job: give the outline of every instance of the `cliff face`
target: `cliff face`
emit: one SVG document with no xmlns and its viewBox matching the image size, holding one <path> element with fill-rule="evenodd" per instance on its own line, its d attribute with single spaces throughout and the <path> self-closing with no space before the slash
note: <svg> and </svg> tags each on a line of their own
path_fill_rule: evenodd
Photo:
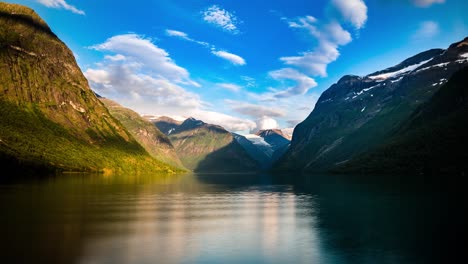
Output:
<svg viewBox="0 0 468 264">
<path fill-rule="evenodd" d="M 19 5 L 0 3 L 0 113 L 3 117 L 0 121 L 0 160 L 6 164 L 16 164 L 18 168 L 30 165 L 54 169 L 77 170 L 104 170 L 111 171 L 133 169 L 143 163 L 156 170 L 167 170 L 168 166 L 154 160 L 147 153 L 121 124 L 113 117 L 88 86 L 88 82 L 80 70 L 71 51 L 57 37 L 46 24 L 33 10 Z"/>
</svg>

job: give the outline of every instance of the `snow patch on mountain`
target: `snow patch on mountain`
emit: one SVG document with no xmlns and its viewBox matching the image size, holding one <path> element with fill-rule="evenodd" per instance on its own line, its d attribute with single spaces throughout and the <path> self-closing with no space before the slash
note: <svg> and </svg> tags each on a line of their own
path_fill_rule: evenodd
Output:
<svg viewBox="0 0 468 264">
<path fill-rule="evenodd" d="M 373 80 L 385 80 L 391 78 L 398 77 L 403 74 L 410 72 L 427 63 L 433 59 L 431 57 L 431 59 L 423 61 L 417 64 L 411 65 L 397 71 L 385 73 L 377 75 L 369 76 L 367 77 Z"/>
</svg>

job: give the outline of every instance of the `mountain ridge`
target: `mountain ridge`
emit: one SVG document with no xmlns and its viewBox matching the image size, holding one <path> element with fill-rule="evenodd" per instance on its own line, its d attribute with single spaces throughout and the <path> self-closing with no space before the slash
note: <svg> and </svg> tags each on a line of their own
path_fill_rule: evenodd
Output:
<svg viewBox="0 0 468 264">
<path fill-rule="evenodd" d="M 339 164 L 348 160 L 354 156 L 365 152 L 386 140 L 413 111 L 423 103 L 428 101 L 432 96 L 450 77 L 454 73 L 468 64 L 468 46 L 460 43 L 465 43 L 466 39 L 460 42 L 455 43 L 445 50 L 434 49 L 420 53 L 392 67 L 363 76 L 345 75 L 336 83 L 322 93 L 314 109 L 307 118 L 294 129 L 291 146 L 286 153 L 275 166 L 275 170 L 328 170 Z"/>
</svg>

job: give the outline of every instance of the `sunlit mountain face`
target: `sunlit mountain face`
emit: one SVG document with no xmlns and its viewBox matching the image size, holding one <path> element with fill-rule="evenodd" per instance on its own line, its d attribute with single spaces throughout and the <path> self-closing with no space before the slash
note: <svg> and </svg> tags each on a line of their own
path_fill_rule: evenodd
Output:
<svg viewBox="0 0 468 264">
<path fill-rule="evenodd" d="M 394 65 L 419 52 L 433 48 L 446 48 L 449 44 L 464 38 L 468 33 L 466 18 L 468 4 L 464 1 L 407 0 L 403 1 L 322 0 L 311 3 L 302 0 L 282 1 L 223 1 L 144 1 L 100 3 L 77 1 L 38 0 L 34 1 L 7 1 L 27 5 L 33 8 L 71 49 L 94 91 L 142 114 L 174 117 L 180 120 L 193 117 L 208 123 L 222 126 L 230 132 L 248 134 L 263 129 L 292 129 L 309 115 L 321 93 L 342 76 L 348 74 L 363 76 Z"/>
</svg>

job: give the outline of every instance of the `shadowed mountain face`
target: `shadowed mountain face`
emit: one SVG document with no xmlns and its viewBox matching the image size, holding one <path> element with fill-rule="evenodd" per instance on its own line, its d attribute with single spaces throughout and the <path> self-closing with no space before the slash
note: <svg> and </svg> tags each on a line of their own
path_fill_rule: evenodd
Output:
<svg viewBox="0 0 468 264">
<path fill-rule="evenodd" d="M 460 42 L 451 45 L 447 50 L 437 49 L 426 51 L 408 59 L 396 66 L 363 77 L 355 76 L 345 76 L 323 93 L 319 99 L 312 113 L 301 123 L 295 128 L 290 148 L 285 155 L 274 167 L 280 170 L 328 170 L 335 166 L 344 164 L 351 159 L 372 149 L 388 140 L 411 115 L 419 107 L 430 99 L 455 72 L 468 65 L 468 38 Z"/>
<path fill-rule="evenodd" d="M 237 142 L 244 148 L 247 153 L 261 165 L 262 169 L 269 169 L 275 161 L 279 159 L 285 152 L 289 146 L 290 142 L 286 135 L 284 135 L 282 131 L 278 129 L 270 129 L 266 130 L 261 130 L 254 135 L 250 135 L 244 136 L 232 133 Z"/>
<path fill-rule="evenodd" d="M 166 135 L 168 135 L 172 133 L 175 129 L 176 128 L 182 124 L 182 122 L 178 121 L 168 117 L 162 116 L 163 117 L 154 118 L 150 118 L 149 121 L 151 121 L 160 131 Z"/>
<path fill-rule="evenodd" d="M 439 173 L 464 174 L 468 173 L 468 154 L 467 150 L 468 142 L 468 66 L 453 75 L 428 102 L 422 105 L 403 123 L 398 131 L 383 145 L 370 152 L 355 158 L 339 167 L 338 170 L 344 172 L 384 172 Z"/>
<path fill-rule="evenodd" d="M 130 109 L 126 108 L 111 100 L 110 99 L 100 98 L 100 100 L 107 107 L 109 111 L 115 118 L 121 122 L 130 133 L 150 155 L 159 160 L 171 165 L 181 168 L 183 168 L 183 166 L 177 155 L 175 150 L 167 136 L 160 131 L 158 129 L 153 123 L 144 119 L 137 113 Z"/>
<path fill-rule="evenodd" d="M 122 171 L 135 169 L 141 165 L 147 169 L 168 170 L 170 167 L 151 158 L 148 154 L 129 133 L 108 111 L 91 90 L 86 79 L 80 70 L 71 51 L 52 32 L 47 25 L 33 10 L 19 5 L 0 3 L 0 116 L 0 164 L 16 169 L 30 167 L 49 169 Z"/>
<path fill-rule="evenodd" d="M 207 124 L 200 120 L 189 118 L 179 125 L 175 125 L 172 121 L 166 119 L 164 120 L 155 120 L 154 124 L 163 131 L 166 131 L 168 136 L 184 166 L 196 172 L 250 172 L 258 170 L 258 163 L 248 155 L 246 151 L 241 146 L 234 138 L 232 134 L 219 126 Z M 165 125 L 169 123 L 173 124 L 169 127 Z"/>
</svg>

